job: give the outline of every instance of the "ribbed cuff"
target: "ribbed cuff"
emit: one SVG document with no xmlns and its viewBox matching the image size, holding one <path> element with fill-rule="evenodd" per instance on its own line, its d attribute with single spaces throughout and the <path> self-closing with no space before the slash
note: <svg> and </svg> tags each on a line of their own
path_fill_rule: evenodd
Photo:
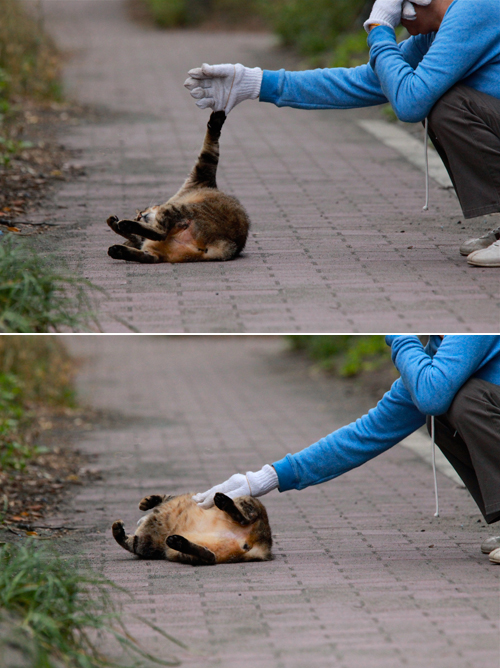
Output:
<svg viewBox="0 0 500 668">
<path fill-rule="evenodd" d="M 239 92 L 243 99 L 255 99 L 259 97 L 260 93 L 263 75 L 263 70 L 258 67 L 253 68 L 245 68 L 245 75 L 241 83 Z"/>
<path fill-rule="evenodd" d="M 369 29 L 372 25 L 374 30 L 377 27 L 387 27 L 395 31 L 395 29 L 391 23 L 382 19 L 369 19 L 364 22 L 363 26 L 366 32 L 370 34 L 372 30 Z"/>
<path fill-rule="evenodd" d="M 278 477 L 273 467 L 269 465 L 265 465 L 259 472 L 247 472 L 246 475 L 250 488 L 251 495 L 255 497 L 264 495 L 278 487 Z"/>
</svg>

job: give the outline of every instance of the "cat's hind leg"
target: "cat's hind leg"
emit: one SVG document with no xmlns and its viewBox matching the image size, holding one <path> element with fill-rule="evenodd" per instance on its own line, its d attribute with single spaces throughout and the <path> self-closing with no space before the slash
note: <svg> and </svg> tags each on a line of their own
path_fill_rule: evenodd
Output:
<svg viewBox="0 0 500 668">
<path fill-rule="evenodd" d="M 124 528 L 124 524 L 122 520 L 118 520 L 113 523 L 112 528 L 112 532 L 113 536 L 118 544 L 123 548 L 131 553 L 135 553 L 134 548 L 134 542 L 135 536 L 126 534 Z"/>
<path fill-rule="evenodd" d="M 168 497 L 165 495 L 158 495 L 156 494 L 145 497 L 140 501 L 139 505 L 139 509 L 143 511 L 151 509 L 159 505 L 164 501 L 173 497 Z"/>
<path fill-rule="evenodd" d="M 216 493 L 214 499 L 214 503 L 216 507 L 225 512 L 236 522 L 242 526 L 247 526 L 257 520 L 260 514 L 259 509 L 252 502 L 252 497 L 242 497 L 238 498 L 238 505 L 229 497 L 221 493 Z"/>
<path fill-rule="evenodd" d="M 161 241 L 165 239 L 167 235 L 167 232 L 162 231 L 151 225 L 138 220 L 122 220 L 115 223 L 116 228 L 115 231 L 126 238 L 131 238 L 136 236 L 155 241 Z"/>
<path fill-rule="evenodd" d="M 193 565 L 200 564 L 212 565 L 216 563 L 216 555 L 210 550 L 200 545 L 194 543 L 182 536 L 178 535 L 167 536 L 166 543 L 168 547 L 181 553 L 181 555 L 186 555 L 193 558 L 189 560 Z"/>
<path fill-rule="evenodd" d="M 161 260 L 156 256 L 136 248 L 117 244 L 108 248 L 108 255 L 114 259 L 118 259 L 132 261 L 142 263 L 157 263 Z"/>
<path fill-rule="evenodd" d="M 109 227 L 117 234 L 124 237 L 129 241 L 129 245 L 139 249 L 141 248 L 143 241 L 143 237 L 133 234 L 126 233 L 124 229 L 120 229 L 119 223 L 121 222 L 117 216 L 110 216 L 106 221 Z"/>
</svg>

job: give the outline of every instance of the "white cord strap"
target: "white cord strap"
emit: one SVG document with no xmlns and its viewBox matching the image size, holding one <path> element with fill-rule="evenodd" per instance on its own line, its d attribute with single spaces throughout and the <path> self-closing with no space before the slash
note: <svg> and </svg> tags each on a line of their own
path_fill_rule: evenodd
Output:
<svg viewBox="0 0 500 668">
<path fill-rule="evenodd" d="M 436 472 L 435 449 L 435 429 L 434 416 L 431 416 L 431 429 L 432 451 L 432 463 L 434 480 L 435 502 L 435 507 L 436 507 L 434 515 L 435 517 L 439 517 L 439 501 L 438 496 L 437 477 Z"/>
<path fill-rule="evenodd" d="M 232 80 L 231 85 L 227 98 L 226 102 L 224 106 L 224 112 L 229 102 L 230 97 L 233 87 L 235 81 L 236 73 L 236 65 L 234 65 L 233 79 Z"/>
<path fill-rule="evenodd" d="M 428 210 L 429 200 L 429 180 L 428 157 L 428 119 L 426 116 L 424 123 L 424 152 L 425 174 L 425 189 L 426 193 L 425 198 L 425 205 L 423 206 L 423 210 L 426 211 Z"/>
</svg>

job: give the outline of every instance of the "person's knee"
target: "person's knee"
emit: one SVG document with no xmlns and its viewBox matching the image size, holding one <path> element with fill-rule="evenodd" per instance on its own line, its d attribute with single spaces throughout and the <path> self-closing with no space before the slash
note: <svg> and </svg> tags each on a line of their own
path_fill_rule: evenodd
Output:
<svg viewBox="0 0 500 668">
<path fill-rule="evenodd" d="M 450 128 L 453 123 L 454 119 L 458 119 L 463 112 L 464 87 L 459 84 L 449 89 L 436 103 L 428 115 L 429 124 L 435 134 L 438 135 Z"/>
<path fill-rule="evenodd" d="M 457 393 L 447 413 L 450 422 L 451 422 L 457 430 L 464 420 L 469 420 L 472 406 L 475 404 L 478 395 L 479 383 L 474 379 L 469 379 Z"/>
</svg>

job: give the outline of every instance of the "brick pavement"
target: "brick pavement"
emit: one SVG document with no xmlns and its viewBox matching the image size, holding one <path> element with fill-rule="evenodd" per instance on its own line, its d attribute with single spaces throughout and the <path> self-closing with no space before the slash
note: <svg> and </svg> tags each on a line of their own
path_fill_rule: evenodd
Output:
<svg viewBox="0 0 500 668">
<path fill-rule="evenodd" d="M 308 444 L 361 414 L 373 400 L 334 381 L 312 380 L 301 366 L 284 354 L 280 337 L 84 337 L 67 338 L 70 349 L 84 360 L 79 375 L 80 395 L 94 406 L 115 413 L 114 428 L 82 433 L 81 448 L 96 455 L 105 480 L 83 488 L 70 505 L 67 521 L 89 526 L 85 542 L 93 564 L 133 594 L 126 604 L 127 615 L 142 614 L 190 646 L 176 653 L 186 667 L 233 668 L 250 665 L 260 668 L 393 668 L 488 668 L 498 664 L 498 571 L 479 550 L 480 541 L 490 533 L 467 493 L 439 473 L 442 517 L 435 519 L 431 468 L 411 451 L 398 446 L 364 466 L 331 482 L 299 492 L 272 493 L 265 498 L 275 538 L 274 561 L 200 568 L 155 561 L 140 561 L 123 551 L 111 538 L 110 522 L 121 517 L 130 531 L 140 515 L 136 504 L 143 495 L 205 489 L 237 471 L 251 470 Z M 151 648 L 165 656 L 174 650 L 151 638 Z"/>
<path fill-rule="evenodd" d="M 105 252 L 117 238 L 103 222 L 111 213 L 126 217 L 137 209 L 166 198 L 179 187 L 197 155 L 208 115 L 198 110 L 182 85 L 188 68 L 206 62 L 238 62 L 277 70 L 285 61 L 266 34 L 160 31 L 128 21 L 122 0 L 42 0 L 47 26 L 68 53 L 65 74 L 69 94 L 98 110 L 98 121 L 67 128 L 62 139 L 67 146 L 80 150 L 87 176 L 62 185 L 53 204 L 39 215 L 63 226 L 37 241 L 46 248 L 55 249 L 84 275 L 108 290 L 109 298 L 102 301 L 104 331 L 123 331 L 117 315 L 144 332 L 320 332 L 413 331 L 474 332 L 499 331 L 499 271 L 468 267 L 457 251 L 463 239 L 484 232 L 484 223 L 463 225 L 456 197 L 431 182 L 431 211 L 423 214 L 424 184 L 423 174 L 355 124 L 361 118 L 380 117 L 377 110 L 338 112 L 278 109 L 272 105 L 246 102 L 238 107 L 225 125 L 221 143 L 220 187 L 241 198 L 254 223 L 244 256 L 234 262 L 182 265 L 143 266 L 112 261 Z"/>
</svg>

